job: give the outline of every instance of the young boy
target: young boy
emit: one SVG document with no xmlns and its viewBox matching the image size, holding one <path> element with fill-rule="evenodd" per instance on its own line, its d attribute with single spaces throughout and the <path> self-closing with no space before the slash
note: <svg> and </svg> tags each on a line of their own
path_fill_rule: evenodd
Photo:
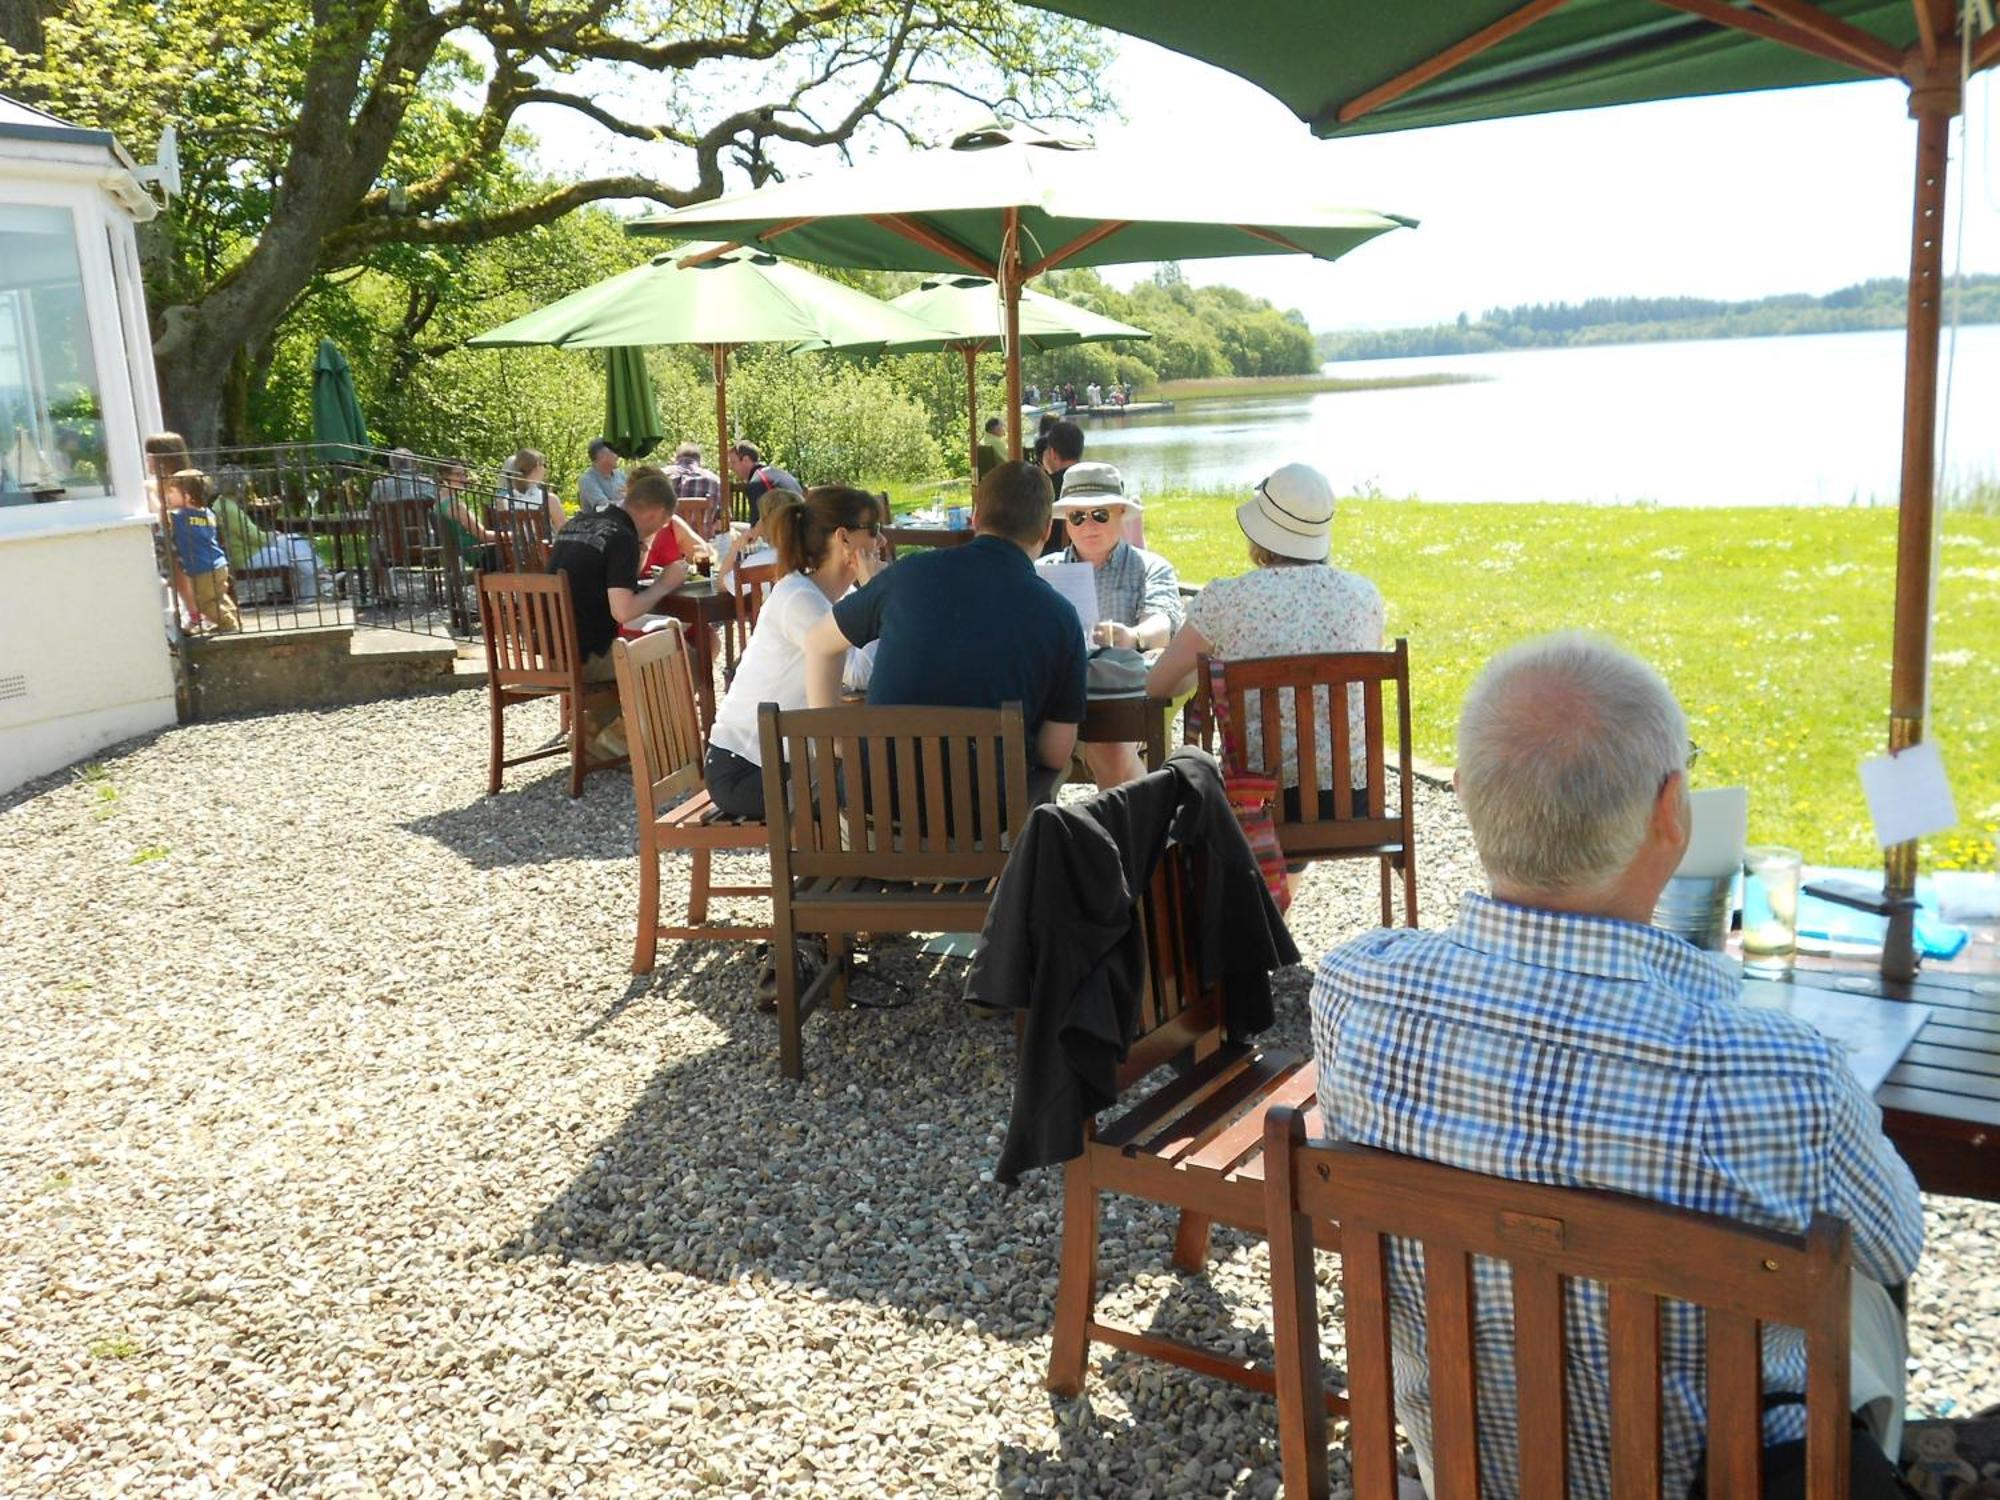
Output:
<svg viewBox="0 0 2000 1500">
<path fill-rule="evenodd" d="M 230 572 L 215 516 L 207 507 L 207 478 L 200 470 L 182 469 L 167 480 L 166 495 L 171 514 L 173 539 L 183 575 L 182 601 L 189 612 L 191 628 L 199 633 L 207 622 L 223 633 L 242 629 L 237 608 L 230 591 Z"/>
</svg>

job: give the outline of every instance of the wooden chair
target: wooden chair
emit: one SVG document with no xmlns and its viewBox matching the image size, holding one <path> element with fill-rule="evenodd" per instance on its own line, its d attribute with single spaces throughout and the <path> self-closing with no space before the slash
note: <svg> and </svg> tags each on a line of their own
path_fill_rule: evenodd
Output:
<svg viewBox="0 0 2000 1500">
<path fill-rule="evenodd" d="M 1275 1389 L 1274 1370 L 1248 1359 L 1102 1319 L 1096 1313 L 1100 1196 L 1122 1193 L 1181 1210 L 1172 1263 L 1191 1274 L 1205 1270 L 1214 1221 L 1254 1234 L 1264 1233 L 1264 1119 L 1273 1108 L 1313 1108 L 1317 1080 L 1311 1056 L 1293 1050 L 1225 1040 L 1222 989 L 1201 986 L 1193 931 L 1204 900 L 1205 865 L 1170 845 L 1142 904 L 1148 979 L 1139 1003 L 1138 1032 L 1117 1074 L 1121 1112 L 1107 1122 L 1086 1127 L 1083 1152 L 1065 1164 L 1060 1271 L 1046 1385 L 1058 1395 L 1077 1396 L 1086 1382 L 1091 1344 L 1102 1343 L 1267 1393 Z M 1184 1057 L 1193 1060 L 1182 1072 L 1143 1096 L 1128 1097 L 1138 1083 L 1159 1068 Z M 1334 1226 L 1320 1226 L 1320 1248 L 1341 1248 Z M 1341 1397 L 1326 1397 L 1327 1410 L 1345 1409 Z"/>
<path fill-rule="evenodd" d="M 762 605 L 777 581 L 778 575 L 776 562 L 737 566 L 732 571 L 732 587 L 737 605 L 735 617 L 728 627 L 733 634 L 736 657 L 746 649 Z"/>
<path fill-rule="evenodd" d="M 1223 664 L 1230 716 L 1242 758 L 1230 768 L 1246 773 L 1278 774 L 1287 748 L 1295 748 L 1299 779 L 1296 818 L 1281 804 L 1272 809 L 1279 841 L 1288 860 L 1371 858 L 1379 860 L 1382 925 L 1392 925 L 1391 871 L 1402 873 L 1405 925 L 1418 926 L 1408 641 L 1399 638 L 1392 650 L 1232 660 Z M 1348 688 L 1358 684 L 1364 709 L 1365 804 L 1357 811 L 1348 796 L 1351 737 Z M 1383 697 L 1384 684 L 1395 685 L 1399 804 L 1391 810 L 1386 799 L 1387 743 Z M 1318 749 L 1327 742 L 1334 783 L 1329 807 L 1322 807 Z M 1293 710 L 1295 745 L 1286 745 L 1280 707 L 1288 700 Z M 1261 730 L 1257 764 L 1248 764 L 1250 713 Z M 1209 697 L 1209 658 L 1202 657 L 1197 668 L 1197 697 Z M 1213 705 L 1204 701 L 1202 710 L 1191 710 L 1207 744 Z"/>
<path fill-rule="evenodd" d="M 770 938 L 770 926 L 705 926 L 710 896 L 770 896 L 770 886 L 711 886 L 711 858 L 716 849 L 764 849 L 769 837 L 763 822 L 729 818 L 717 811 L 704 787 L 704 743 L 698 718 L 690 658 L 679 621 L 632 641 L 617 640 L 612 650 L 637 803 L 641 895 L 633 973 L 647 973 L 654 969 L 657 939 Z M 686 849 L 691 855 L 688 925 L 672 926 L 659 923 L 659 861 L 669 849 Z"/>
<path fill-rule="evenodd" d="M 758 708 L 772 871 L 781 1073 L 803 1078 L 802 1025 L 821 1004 L 847 1005 L 847 935 L 863 932 L 979 932 L 999 876 L 1029 811 L 1026 725 L 1018 703 L 995 710 L 933 707 L 852 707 L 783 711 L 769 702 Z M 801 994 L 792 957 L 799 934 L 825 935 L 830 963 Z"/>
<path fill-rule="evenodd" d="M 368 509 L 372 551 L 378 572 L 378 598 L 386 603 L 408 607 L 437 605 L 445 599 L 444 558 L 446 547 L 437 532 L 434 496 L 418 496 L 370 501 Z M 412 579 L 419 581 L 416 589 L 406 587 Z"/>
<path fill-rule="evenodd" d="M 1476 1500 L 1479 1494 L 1472 1256 L 1507 1262 L 1511 1272 L 1515 1354 L 1510 1377 L 1518 1396 L 1519 1493 L 1558 1500 L 1569 1492 L 1566 1398 L 1566 1279 L 1606 1286 L 1614 1494 L 1656 1500 L 1661 1494 L 1660 1298 L 1670 1298 L 1706 1309 L 1707 1493 L 1719 1499 L 1760 1494 L 1762 1426 L 1761 1325 L 1784 1324 L 1806 1331 L 1808 1500 L 1847 1500 L 1849 1460 L 1849 1231 L 1841 1220 L 1817 1214 L 1804 1237 L 1784 1235 L 1627 1196 L 1497 1179 L 1356 1146 L 1307 1140 L 1307 1119 L 1290 1109 L 1271 1113 L 1264 1147 L 1284 1493 L 1293 1500 L 1321 1500 L 1329 1494 L 1312 1237 L 1329 1222 L 1340 1224 L 1352 1468 L 1355 1500 L 1394 1500 L 1397 1490 L 1386 1236 L 1416 1241 L 1424 1250 L 1427 1355 L 1434 1421 L 1433 1493 Z"/>
<path fill-rule="evenodd" d="M 572 600 L 565 575 L 479 573 L 477 577 L 489 683 L 489 795 L 499 793 L 504 768 L 567 753 L 570 758 L 570 797 L 579 797 L 586 772 L 626 764 L 627 757 L 602 760 L 589 759 L 587 708 L 617 700 L 616 682 L 584 683 Z M 510 758 L 505 755 L 504 709 L 512 704 L 552 697 L 558 698 L 568 742 Z"/>
<path fill-rule="evenodd" d="M 488 526 L 494 532 L 503 570 L 510 573 L 546 573 L 552 544 L 546 512 L 539 510 L 522 510 L 493 504 L 488 511 Z"/>
<path fill-rule="evenodd" d="M 702 540 L 707 541 L 714 537 L 720 524 L 721 501 L 716 497 L 683 496 L 677 500 L 675 514 L 686 522 Z"/>
</svg>

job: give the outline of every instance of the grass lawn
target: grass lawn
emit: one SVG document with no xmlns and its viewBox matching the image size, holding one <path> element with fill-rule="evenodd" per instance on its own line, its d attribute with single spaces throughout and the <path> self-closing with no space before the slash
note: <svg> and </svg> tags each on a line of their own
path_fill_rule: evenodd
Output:
<svg viewBox="0 0 2000 1500">
<path fill-rule="evenodd" d="M 1695 785 L 1747 784 L 1752 789 L 1751 838 L 1801 848 L 1809 860 L 1872 866 L 1878 859 L 1855 766 L 1883 746 L 1887 712 L 1896 516 L 1888 509 L 1683 509 L 1348 500 L 1336 512 L 1333 560 L 1375 580 L 1387 601 L 1389 634 L 1411 640 L 1416 753 L 1435 764 L 1451 764 L 1457 706 L 1477 669 L 1501 646 L 1566 626 L 1596 630 L 1635 649 L 1663 672 L 1689 713 L 1692 736 L 1703 748 Z M 1955 835 L 1925 841 L 1929 867 L 1993 869 L 2000 790 L 2000 514 L 1944 514 L 1931 690 L 1932 732 L 1943 751 L 1962 821 Z M 1147 501 L 1148 538 L 1191 583 L 1244 571 L 1248 560 L 1232 515 L 1235 495 L 1167 495 Z"/>
</svg>

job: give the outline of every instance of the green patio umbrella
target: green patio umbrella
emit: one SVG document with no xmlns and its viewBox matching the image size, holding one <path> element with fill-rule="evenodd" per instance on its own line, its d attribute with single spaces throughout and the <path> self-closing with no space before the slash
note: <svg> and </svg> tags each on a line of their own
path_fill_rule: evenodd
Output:
<svg viewBox="0 0 2000 1500">
<path fill-rule="evenodd" d="M 313 439 L 321 450 L 321 456 L 329 460 L 356 457 L 354 450 L 366 449 L 371 441 L 355 392 L 351 368 L 344 354 L 329 338 L 320 339 L 313 368 L 311 419 Z"/>
<path fill-rule="evenodd" d="M 928 279 L 916 289 L 893 299 L 889 303 L 953 338 L 950 347 L 961 353 L 965 362 L 972 466 L 977 473 L 979 440 L 976 387 L 977 355 L 1003 343 L 1005 312 L 995 281 L 971 276 L 950 276 Z M 1151 333 L 1026 287 L 1021 291 L 1019 311 L 1020 339 L 1024 348 L 1038 351 L 1090 342 L 1151 339 Z"/>
<path fill-rule="evenodd" d="M 1908 313 L 1903 451 L 1888 743 L 1892 752 L 1916 744 L 1923 736 L 1930 634 L 1940 316 L 1948 124 L 1962 107 L 1962 76 L 2000 65 L 2000 33 L 1986 4 L 1941 0 L 1533 0 L 1239 0 L 1223 8 L 1204 0 L 1155 0 L 1141 8 L 1119 0 L 1034 0 L 1037 5 L 1132 34 L 1235 72 L 1273 93 L 1322 136 L 1373 132 L 1643 101 L 1869 79 L 1904 80 L 1918 131 Z M 1892 916 L 1882 958 L 1885 976 L 1908 979 L 1915 971 L 1912 918 L 1906 910 Z M 1887 851 L 1884 892 L 1893 901 L 1913 894 L 1919 852 L 1914 840 Z"/>
<path fill-rule="evenodd" d="M 1227 182 L 1165 192 L 1131 162 L 1077 141 L 996 125 L 961 135 L 950 148 L 895 156 L 721 198 L 629 226 L 634 233 L 683 236 L 696 231 L 830 265 L 968 273 L 998 281 L 1005 312 L 1009 438 L 1012 455 L 1021 453 L 1019 304 L 1024 282 L 1057 266 L 1261 254 L 1306 253 L 1330 260 L 1414 220 L 1317 202 L 1296 183 L 1259 182 L 1253 170 Z"/>
<path fill-rule="evenodd" d="M 644 457 L 665 438 L 643 349 L 620 345 L 607 350 L 607 409 L 603 435 L 616 453 L 629 460 Z"/>
<path fill-rule="evenodd" d="M 717 462 L 719 466 L 729 445 L 726 386 L 728 354 L 739 345 L 757 343 L 805 344 L 838 349 L 941 349 L 949 342 L 935 331 L 882 301 L 759 251 L 716 244 L 694 244 L 654 256 L 648 263 L 604 280 L 467 341 L 477 347 L 548 345 L 564 348 L 638 349 L 646 346 L 693 345 L 709 350 L 715 374 Z"/>
</svg>

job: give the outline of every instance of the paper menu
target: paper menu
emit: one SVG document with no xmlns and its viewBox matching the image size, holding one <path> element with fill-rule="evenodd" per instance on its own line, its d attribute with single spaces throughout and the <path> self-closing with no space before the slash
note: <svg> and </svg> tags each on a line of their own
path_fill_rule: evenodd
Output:
<svg viewBox="0 0 2000 1500">
<path fill-rule="evenodd" d="M 1862 761 L 1859 773 L 1879 844 L 1883 848 L 1956 827 L 1959 819 L 1937 745 L 1927 740 L 1895 753 Z"/>
<path fill-rule="evenodd" d="M 1069 602 L 1076 611 L 1087 639 L 1100 618 L 1097 597 L 1094 565 L 1084 562 L 1066 562 L 1043 565 L 1038 570 L 1051 586 Z"/>
<path fill-rule="evenodd" d="M 1748 787 L 1701 789 L 1690 793 L 1692 831 L 1689 846 L 1675 874 L 1706 877 L 1733 876 L 1741 866 L 1747 834 Z"/>
<path fill-rule="evenodd" d="M 1805 1021 L 1844 1052 L 1850 1068 L 1865 1091 L 1872 1095 L 1887 1077 L 1932 1014 L 1929 1006 L 1859 996 L 1800 984 L 1746 979 L 1741 988 L 1741 1003 L 1758 1008 L 1782 1010 Z"/>
</svg>

